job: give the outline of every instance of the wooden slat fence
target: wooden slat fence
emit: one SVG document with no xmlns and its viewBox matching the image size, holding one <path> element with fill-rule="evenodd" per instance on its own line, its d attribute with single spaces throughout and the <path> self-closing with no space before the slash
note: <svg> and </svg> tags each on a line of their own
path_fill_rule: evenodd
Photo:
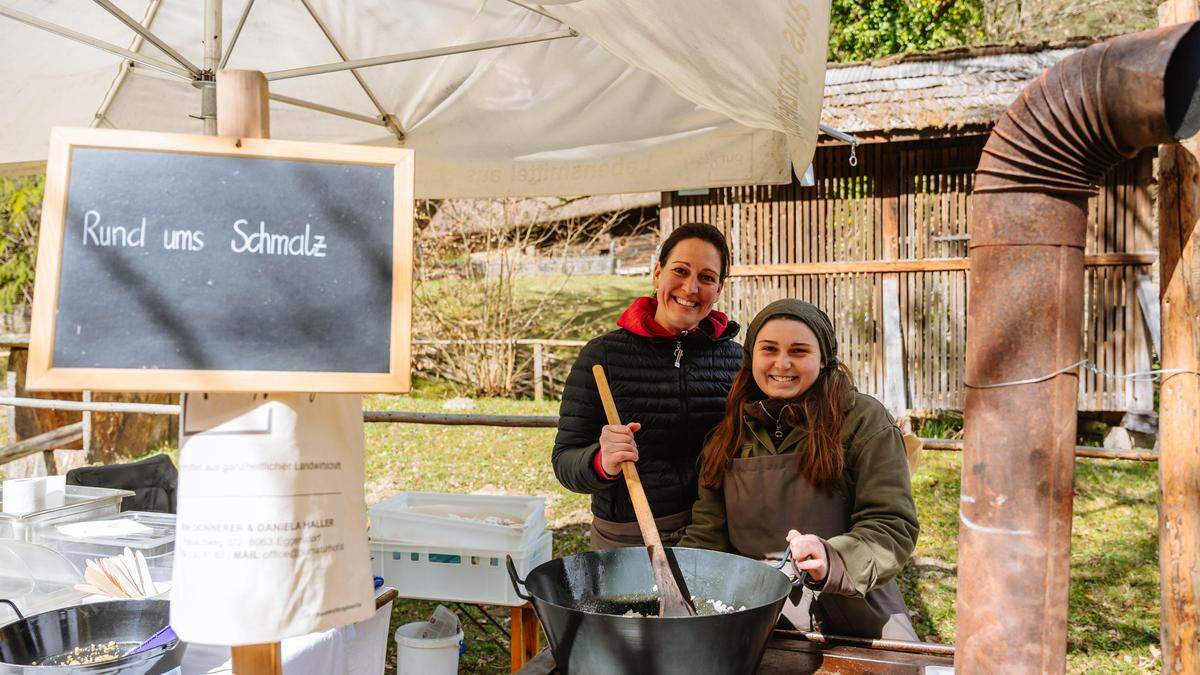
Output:
<svg viewBox="0 0 1200 675">
<path fill-rule="evenodd" d="M 663 229 L 691 221 L 710 222 L 729 236 L 734 261 L 733 276 L 722 307 L 743 324 L 764 304 L 781 297 L 801 297 L 825 309 L 834 321 L 844 361 L 850 366 L 861 389 L 885 400 L 889 358 L 902 373 L 901 408 L 924 410 L 961 410 L 964 400 L 969 222 L 973 174 L 987 136 L 977 134 L 951 138 L 868 144 L 858 147 L 859 166 L 850 167 L 848 145 L 819 146 L 814 161 L 817 185 L 756 186 L 715 189 L 704 195 L 663 194 Z M 1153 153 L 1144 154 L 1115 168 L 1092 203 L 1086 253 L 1084 355 L 1118 376 L 1151 368 L 1151 347 L 1135 293 L 1137 273 L 1148 274 L 1156 258 L 1150 185 Z M 1117 381 L 1088 373 L 1080 379 L 1080 410 L 1151 410 L 1153 386 L 1147 382 Z M 887 307 L 898 308 L 898 322 L 888 318 Z"/>
</svg>

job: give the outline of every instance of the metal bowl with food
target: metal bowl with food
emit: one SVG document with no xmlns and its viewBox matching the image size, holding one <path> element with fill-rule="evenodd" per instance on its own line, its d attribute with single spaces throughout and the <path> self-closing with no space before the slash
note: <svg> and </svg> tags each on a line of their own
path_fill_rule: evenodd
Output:
<svg viewBox="0 0 1200 675">
<path fill-rule="evenodd" d="M 670 548 L 697 610 L 697 616 L 658 618 L 657 590 L 645 548 L 633 547 L 578 554 L 552 560 L 533 569 L 523 581 L 519 579 L 510 558 L 507 569 L 519 595 L 532 603 L 548 639 L 558 667 L 568 673 L 624 672 L 644 674 L 685 672 L 733 674 L 754 673 L 786 598 L 797 584 L 778 568 L 734 554 L 687 548 Z"/>
<path fill-rule="evenodd" d="M 94 675 L 165 675 L 180 666 L 187 644 L 177 639 L 144 652 L 122 656 L 169 625 L 169 601 L 148 599 L 101 602 L 58 609 L 23 618 L 0 628 L 0 675 L 57 675 L 71 673 Z"/>
</svg>

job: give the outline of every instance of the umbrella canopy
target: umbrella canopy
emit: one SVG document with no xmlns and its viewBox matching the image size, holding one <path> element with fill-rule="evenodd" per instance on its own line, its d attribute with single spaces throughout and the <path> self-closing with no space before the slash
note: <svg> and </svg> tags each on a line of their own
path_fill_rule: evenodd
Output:
<svg viewBox="0 0 1200 675">
<path fill-rule="evenodd" d="M 790 181 L 792 165 L 807 167 L 815 145 L 824 79 L 829 4 L 818 0 L 731 2 L 724 0 L 595 0 L 524 5 L 508 0 L 227 0 L 222 21 L 224 67 L 265 71 L 270 81 L 272 137 L 292 140 L 403 146 L 417 150 L 416 196 L 428 198 L 597 194 Z M 203 134 L 199 93 L 206 74 L 204 35 L 205 4 L 195 0 L 0 0 L 0 79 L 9 97 L 0 131 L 0 172 L 36 169 L 45 159 L 50 126 L 92 126 Z M 400 54 L 413 59 L 329 73 L 313 66 Z M 508 46 L 430 57 L 452 46 L 488 47 L 497 43 Z M 110 51 L 51 34 L 65 29 Z M 150 35 L 138 37 L 132 27 L 143 25 Z"/>
</svg>

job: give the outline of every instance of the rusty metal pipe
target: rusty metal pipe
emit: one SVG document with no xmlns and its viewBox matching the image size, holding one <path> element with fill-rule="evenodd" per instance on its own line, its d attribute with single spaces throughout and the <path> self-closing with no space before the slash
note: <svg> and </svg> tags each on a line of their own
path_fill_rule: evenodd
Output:
<svg viewBox="0 0 1200 675">
<path fill-rule="evenodd" d="M 1065 666 L 1073 476 L 1078 376 L 1074 370 L 1038 383 L 988 388 L 978 386 L 1040 377 L 1080 360 L 1087 201 L 1108 169 L 1144 149 L 1191 135 L 1200 127 L 1200 95 L 1197 90 L 1200 37 L 1196 24 L 1181 25 L 1114 38 L 1066 58 L 1028 86 L 993 129 L 977 170 L 973 199 L 966 381 L 965 434 L 960 511 L 956 671 L 966 673 L 1064 672 Z"/>
</svg>

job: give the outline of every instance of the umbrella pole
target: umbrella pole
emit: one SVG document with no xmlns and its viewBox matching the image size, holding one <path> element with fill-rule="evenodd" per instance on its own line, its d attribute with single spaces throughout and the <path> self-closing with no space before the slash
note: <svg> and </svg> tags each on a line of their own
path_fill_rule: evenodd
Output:
<svg viewBox="0 0 1200 675">
<path fill-rule="evenodd" d="M 262 73 L 255 71 L 224 71 L 217 77 L 221 56 L 222 0 L 205 0 L 204 15 L 204 71 L 210 81 L 201 88 L 201 111 L 205 134 L 250 137 L 269 137 L 269 111 L 267 99 L 267 83 Z M 235 675 L 283 675 L 280 642 L 235 646 L 231 647 L 232 669 Z M 218 108 L 218 87 L 223 93 Z"/>
<path fill-rule="evenodd" d="M 220 70 L 215 79 L 213 119 L 208 118 L 207 98 L 204 102 L 206 130 L 211 121 L 217 135 L 244 138 L 266 138 L 270 136 L 269 119 L 268 84 L 262 72 L 241 70 Z M 234 675 L 282 675 L 282 662 L 279 642 L 232 646 L 232 667 Z M 206 43 L 205 68 L 214 67 L 220 56 L 219 42 L 215 49 Z M 208 0 L 208 4 L 220 4 L 219 0 Z"/>
<path fill-rule="evenodd" d="M 222 45 L 222 0 L 204 0 L 204 50 L 203 73 L 208 80 L 201 89 L 201 113 L 205 135 L 218 135 L 217 104 L 217 87 L 215 75 L 220 66 Z"/>
</svg>

